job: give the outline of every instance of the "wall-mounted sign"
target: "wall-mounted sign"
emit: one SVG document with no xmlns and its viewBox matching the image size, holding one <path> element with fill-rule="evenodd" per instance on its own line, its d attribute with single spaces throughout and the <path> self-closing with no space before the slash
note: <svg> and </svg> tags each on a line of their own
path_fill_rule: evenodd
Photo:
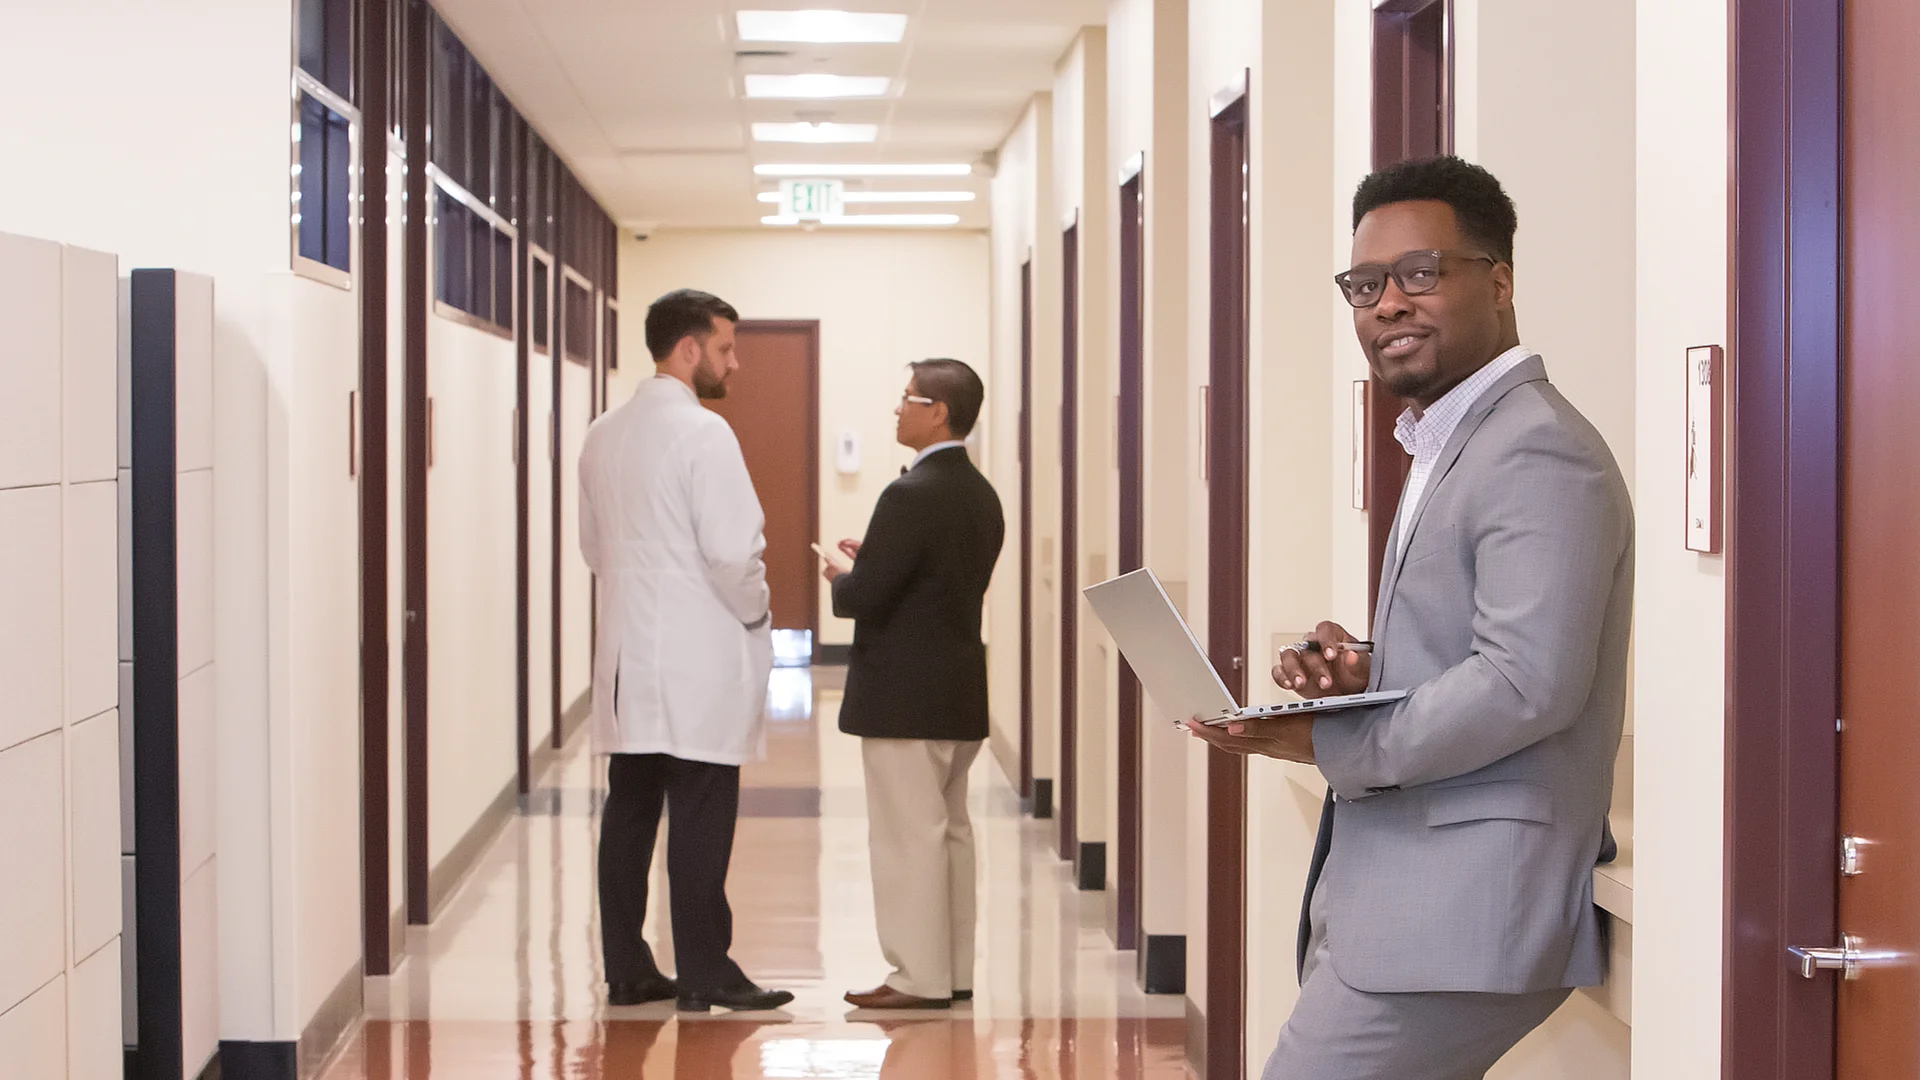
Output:
<svg viewBox="0 0 1920 1080">
<path fill-rule="evenodd" d="M 786 179 L 780 183 L 780 206 L 782 215 L 807 220 L 842 216 L 844 212 L 844 181 L 833 179 Z"/>
<path fill-rule="evenodd" d="M 1720 346 L 1703 346 L 1687 349 L 1685 477 L 1686 546 L 1689 550 L 1704 553 L 1718 553 L 1721 548 L 1721 533 L 1723 413 L 1722 403 L 1724 355 Z"/>
</svg>

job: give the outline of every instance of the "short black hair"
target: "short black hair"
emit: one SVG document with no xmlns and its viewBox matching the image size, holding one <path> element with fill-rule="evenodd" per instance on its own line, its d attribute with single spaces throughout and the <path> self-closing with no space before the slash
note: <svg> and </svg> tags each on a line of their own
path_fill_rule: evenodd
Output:
<svg viewBox="0 0 1920 1080">
<path fill-rule="evenodd" d="M 1415 201 L 1441 201 L 1452 207 L 1462 236 L 1486 249 L 1487 253 L 1511 265 L 1518 217 L 1513 202 L 1490 171 L 1454 156 L 1441 156 L 1407 161 L 1375 172 L 1360 183 L 1353 201 L 1353 224 L 1356 231 L 1365 215 L 1387 205 Z"/>
<path fill-rule="evenodd" d="M 680 341 L 690 335 L 703 339 L 714 330 L 714 319 L 721 318 L 737 323 L 740 318 L 735 308 L 712 294 L 690 289 L 680 289 L 660 297 L 649 307 L 645 322 L 645 340 L 653 359 L 658 362 L 669 356 Z"/>
<path fill-rule="evenodd" d="M 949 415 L 948 428 L 956 438 L 965 438 L 974 428 L 984 402 L 984 387 L 981 379 L 970 366 L 956 359 L 936 358 L 912 362 L 914 383 L 923 395 L 947 406 Z"/>
</svg>

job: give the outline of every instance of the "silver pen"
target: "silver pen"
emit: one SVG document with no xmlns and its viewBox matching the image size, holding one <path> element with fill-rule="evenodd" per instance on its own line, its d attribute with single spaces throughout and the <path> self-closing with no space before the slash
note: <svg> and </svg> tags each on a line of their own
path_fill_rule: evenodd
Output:
<svg viewBox="0 0 1920 1080">
<path fill-rule="evenodd" d="M 1369 641 L 1360 641 L 1340 642 L 1329 646 L 1309 639 L 1288 645 L 1287 650 L 1299 652 L 1303 654 L 1312 651 L 1322 651 L 1332 648 L 1358 653 L 1369 654 L 1373 651 L 1373 643 Z"/>
</svg>

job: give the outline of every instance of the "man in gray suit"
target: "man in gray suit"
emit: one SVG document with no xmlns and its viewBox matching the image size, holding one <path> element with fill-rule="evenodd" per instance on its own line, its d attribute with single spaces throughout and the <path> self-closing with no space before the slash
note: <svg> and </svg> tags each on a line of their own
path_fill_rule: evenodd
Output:
<svg viewBox="0 0 1920 1080">
<path fill-rule="evenodd" d="M 1578 988 L 1603 981 L 1606 949 L 1591 892 L 1592 867 L 1613 855 L 1606 820 L 1625 705 L 1633 565 L 1633 519 L 1627 489 L 1613 456 L 1595 428 L 1548 382 L 1543 360 L 1521 345 L 1514 309 L 1514 207 L 1491 174 L 1452 157 L 1411 162 L 1370 176 L 1356 192 L 1352 269 L 1337 276 L 1373 373 L 1411 404 L 1395 432 L 1414 459 L 1387 554 L 1369 655 L 1342 626 L 1322 622 L 1308 642 L 1282 652 L 1273 675 L 1281 686 L 1310 696 L 1405 688 L 1408 698 L 1377 708 L 1193 729 L 1218 748 L 1316 764 L 1330 785 L 1311 871 L 1301 937 L 1301 996 L 1266 1067 L 1265 1080 L 1466 1080 L 1479 1077 Z"/>
</svg>

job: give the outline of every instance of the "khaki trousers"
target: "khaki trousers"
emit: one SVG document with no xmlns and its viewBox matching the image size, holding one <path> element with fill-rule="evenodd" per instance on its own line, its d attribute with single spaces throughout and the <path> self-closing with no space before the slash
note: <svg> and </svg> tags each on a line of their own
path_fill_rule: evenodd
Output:
<svg viewBox="0 0 1920 1080">
<path fill-rule="evenodd" d="M 884 982 L 894 989 L 920 998 L 946 999 L 956 990 L 972 990 L 976 900 L 974 840 L 967 805 L 967 774 L 983 743 L 864 737 L 862 745 L 868 807 L 870 856 L 878 934 L 885 959 L 894 969 Z"/>
</svg>

